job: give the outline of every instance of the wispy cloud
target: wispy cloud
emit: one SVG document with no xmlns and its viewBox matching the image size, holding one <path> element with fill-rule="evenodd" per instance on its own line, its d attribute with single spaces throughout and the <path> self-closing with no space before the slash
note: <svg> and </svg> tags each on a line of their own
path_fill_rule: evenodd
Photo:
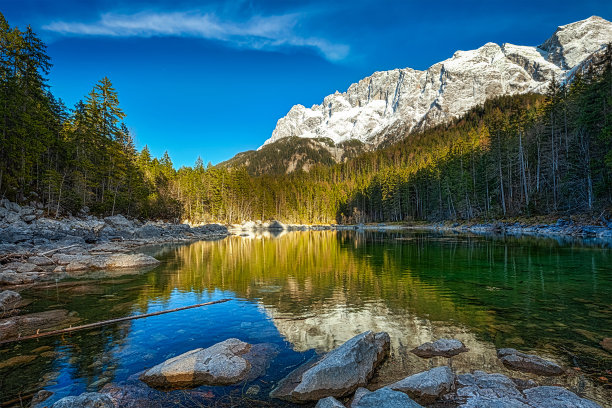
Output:
<svg viewBox="0 0 612 408">
<path fill-rule="evenodd" d="M 142 37 L 168 36 L 183 37 L 193 37 L 220 41 L 236 47 L 265 50 L 277 50 L 289 47 L 302 47 L 316 50 L 327 59 L 333 61 L 343 60 L 349 53 L 348 45 L 334 43 L 322 38 L 299 35 L 296 29 L 299 22 L 299 14 L 290 14 L 274 16 L 254 16 L 249 19 L 241 21 L 224 20 L 211 13 L 189 12 L 141 12 L 134 14 L 124 14 L 108 13 L 101 15 L 100 20 L 90 23 L 56 21 L 42 27 L 46 30 L 66 36 Z"/>
</svg>

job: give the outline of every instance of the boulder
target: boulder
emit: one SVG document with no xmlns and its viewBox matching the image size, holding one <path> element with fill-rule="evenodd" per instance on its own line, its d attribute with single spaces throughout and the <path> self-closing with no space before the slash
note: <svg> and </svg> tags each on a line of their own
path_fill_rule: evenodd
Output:
<svg viewBox="0 0 612 408">
<path fill-rule="evenodd" d="M 464 408 L 491 407 L 498 407 L 502 408 L 506 407 L 527 408 L 526 401 L 523 395 L 517 388 L 515 383 L 509 378 L 501 374 L 491 374 L 481 371 L 475 371 L 472 373 L 457 375 L 457 389 L 456 393 L 459 398 L 466 402 L 460 407 Z"/>
<path fill-rule="evenodd" d="M 413 375 L 388 386 L 392 390 L 404 392 L 419 403 L 428 404 L 433 402 L 444 394 L 451 392 L 455 380 L 455 376 L 449 366 L 441 366 L 430 370 Z"/>
<path fill-rule="evenodd" d="M 9 290 L 4 291 L 0 292 L 0 313 L 14 309 L 16 306 L 22 299 L 19 293 Z"/>
<path fill-rule="evenodd" d="M 268 229 L 273 230 L 285 230 L 287 227 L 283 224 L 280 222 L 276 220 L 273 221 L 269 223 Z"/>
<path fill-rule="evenodd" d="M 422 408 L 422 406 L 415 402 L 407 395 L 401 392 L 392 390 L 386 387 L 385 387 L 373 392 L 365 393 L 355 402 L 354 401 L 350 408 Z"/>
<path fill-rule="evenodd" d="M 411 352 L 422 358 L 430 358 L 436 356 L 451 357 L 464 352 L 469 351 L 461 341 L 454 339 L 440 339 L 433 342 L 427 342 L 411 350 Z"/>
<path fill-rule="evenodd" d="M 78 396 L 71 396 L 62 398 L 52 405 L 52 408 L 116 408 L 110 397 L 106 394 L 93 392 L 85 393 Z"/>
<path fill-rule="evenodd" d="M 271 397 L 297 402 L 316 401 L 325 397 L 332 396 L 337 398 L 347 396 L 353 393 L 358 387 L 365 386 L 372 377 L 378 365 L 388 356 L 390 348 L 390 339 L 388 334 L 384 332 L 378 333 L 368 331 L 354 337 L 319 360 L 299 367 L 278 383 L 277 387 L 270 392 Z"/>
<path fill-rule="evenodd" d="M 531 388 L 524 391 L 528 405 L 535 408 L 566 408 L 570 407 L 575 408 L 601 408 L 599 405 L 592 401 L 582 398 L 570 391 L 564 388 L 556 386 L 541 386 L 539 387 Z"/>
<path fill-rule="evenodd" d="M 238 383 L 246 379 L 253 379 L 263 374 L 268 363 L 276 353 L 276 349 L 272 349 L 268 344 L 251 345 L 234 338 L 230 338 L 205 349 L 196 349 L 168 360 L 148 370 L 141 375 L 140 379 L 152 388 L 168 389 L 190 388 L 205 385 L 230 385 Z"/>
<path fill-rule="evenodd" d="M 110 269 L 133 268 L 138 268 L 157 265 L 161 262 L 149 255 L 139 253 L 133 254 L 122 254 L 102 255 L 96 256 L 89 262 L 89 266 L 95 269 Z"/>
<path fill-rule="evenodd" d="M 130 229 L 134 228 L 134 223 L 126 218 L 122 215 L 114 215 L 116 216 L 111 216 L 104 218 L 105 223 L 111 227 L 115 229 L 121 230 Z"/>
<path fill-rule="evenodd" d="M 28 258 L 28 262 L 35 265 L 40 266 L 47 266 L 54 265 L 54 261 L 50 258 L 45 256 L 32 256 Z"/>
<path fill-rule="evenodd" d="M 557 364 L 535 355 L 531 355 L 523 353 L 511 348 L 497 349 L 497 355 L 501 362 L 508 368 L 512 370 L 532 373 L 534 374 L 546 376 L 557 376 L 563 374 L 564 370 Z"/>
<path fill-rule="evenodd" d="M 343 404 L 333 397 L 327 397 L 318 401 L 315 407 L 316 408 L 346 408 Z"/>
<path fill-rule="evenodd" d="M 35 272 L 31 273 L 18 273 L 13 270 L 6 270 L 0 273 L 0 285 L 15 285 L 20 284 L 31 283 L 39 280 L 43 277 L 40 274 Z"/>
</svg>

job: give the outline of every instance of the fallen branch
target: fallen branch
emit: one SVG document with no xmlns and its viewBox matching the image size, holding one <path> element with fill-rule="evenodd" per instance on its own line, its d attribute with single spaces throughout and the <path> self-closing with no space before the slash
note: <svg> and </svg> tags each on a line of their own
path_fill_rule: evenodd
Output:
<svg viewBox="0 0 612 408">
<path fill-rule="evenodd" d="M 57 248 L 38 254 L 40 256 L 45 256 L 56 251 L 67 249 L 74 247 L 81 246 L 78 244 L 73 244 L 65 247 Z"/>
<path fill-rule="evenodd" d="M 103 321 L 57 330 L 11 339 L 0 341 L 0 345 L 21 341 L 62 334 L 99 327 L 106 325 L 154 316 L 190 309 L 216 304 L 227 302 L 232 299 L 222 299 L 215 301 L 209 302 L 167 310 L 132 316 L 128 316 L 120 318 Z"/>
</svg>

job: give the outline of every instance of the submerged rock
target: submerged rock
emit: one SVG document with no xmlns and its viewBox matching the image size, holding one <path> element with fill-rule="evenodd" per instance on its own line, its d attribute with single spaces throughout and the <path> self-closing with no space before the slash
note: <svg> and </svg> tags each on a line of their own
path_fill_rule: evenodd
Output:
<svg viewBox="0 0 612 408">
<path fill-rule="evenodd" d="M 440 339 L 433 342 L 428 342 L 421 345 L 410 351 L 421 358 L 430 358 L 436 356 L 451 357 L 467 351 L 469 350 L 461 341 L 454 339 Z"/>
<path fill-rule="evenodd" d="M 430 370 L 413 375 L 388 386 L 392 390 L 404 392 L 420 403 L 425 404 L 432 403 L 441 396 L 448 393 L 452 390 L 455 380 L 455 376 L 449 366 L 441 366 Z"/>
<path fill-rule="evenodd" d="M 604 338 L 600 343 L 601 347 L 610 352 L 612 352 L 612 338 Z"/>
<path fill-rule="evenodd" d="M 76 319 L 71 318 L 67 310 L 60 309 L 59 309 L 19 316 L 15 316 L 3 319 L 0 319 L 0 341 L 6 340 L 23 336 L 34 334 L 37 330 L 42 329 L 52 328 L 60 324 L 69 321 L 76 321 Z"/>
<path fill-rule="evenodd" d="M 22 299 L 19 293 L 9 290 L 4 291 L 0 292 L 0 313 L 4 312 L 9 311 L 15 308 L 16 306 Z"/>
<path fill-rule="evenodd" d="M 343 397 L 351 394 L 359 387 L 366 385 L 373 375 L 378 365 L 388 356 L 390 348 L 390 338 L 386 332 L 375 333 L 368 331 L 354 337 L 319 360 L 313 363 L 304 365 L 295 370 L 278 383 L 277 387 L 270 393 L 271 397 L 289 400 L 296 402 L 315 401 L 328 396 Z"/>
<path fill-rule="evenodd" d="M 527 372 L 539 375 L 550 376 L 555 376 L 563 374 L 564 370 L 557 364 L 537 356 L 523 353 L 511 348 L 505 348 L 497 350 L 497 356 L 504 365 L 510 369 L 518 371 Z"/>
<path fill-rule="evenodd" d="M 364 393 L 351 404 L 351 408 L 421 408 L 423 407 L 414 401 L 407 395 L 402 392 L 395 391 L 387 387 L 385 387 L 373 392 Z"/>
<path fill-rule="evenodd" d="M 88 392 L 90 393 L 85 393 L 78 396 L 71 396 L 62 398 L 53 404 L 52 408 L 116 408 L 109 395 L 95 392 Z"/>
<path fill-rule="evenodd" d="M 205 349 L 196 349 L 168 360 L 150 369 L 141 375 L 140 379 L 148 385 L 154 388 L 168 389 L 189 388 L 204 385 L 229 385 L 238 383 L 247 378 L 255 378 L 263 374 L 270 359 L 276 354 L 276 350 L 265 344 L 253 346 L 234 338 L 230 338 Z"/>
</svg>

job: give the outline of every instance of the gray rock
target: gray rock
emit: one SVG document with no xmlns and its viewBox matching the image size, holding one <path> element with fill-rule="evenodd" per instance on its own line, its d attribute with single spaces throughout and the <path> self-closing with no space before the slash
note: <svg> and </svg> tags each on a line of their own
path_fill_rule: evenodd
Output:
<svg viewBox="0 0 612 408">
<path fill-rule="evenodd" d="M 392 390 L 404 392 L 412 398 L 422 404 L 428 404 L 433 402 L 441 396 L 448 393 L 452 390 L 455 380 L 455 376 L 449 366 L 441 366 L 430 370 L 413 375 L 388 386 Z"/>
<path fill-rule="evenodd" d="M 544 359 L 538 356 L 523 353 L 511 348 L 505 348 L 497 350 L 497 355 L 500 360 L 507 368 L 518 371 L 527 372 L 539 375 L 550 376 L 557 376 L 563 374 L 564 370 L 560 366 L 553 362 Z"/>
<path fill-rule="evenodd" d="M 205 349 L 196 349 L 168 360 L 146 371 L 140 378 L 143 382 L 154 388 L 189 388 L 204 385 L 229 385 L 237 383 L 245 379 L 251 370 L 251 363 L 245 356 L 250 350 L 252 346 L 235 338 L 231 338 Z"/>
<path fill-rule="evenodd" d="M 0 292 L 0 312 L 8 311 L 14 309 L 15 307 L 22 299 L 19 293 L 9 290 L 4 291 Z"/>
<path fill-rule="evenodd" d="M 33 221 L 37 218 L 37 216 L 33 214 L 29 214 L 31 215 L 22 215 L 21 218 L 24 222 L 29 223 Z"/>
<path fill-rule="evenodd" d="M 12 263 L 6 266 L 13 270 L 14 270 L 19 273 L 24 273 L 41 271 L 42 269 L 37 265 L 31 263 L 25 262 L 21 263 Z"/>
<path fill-rule="evenodd" d="M 163 228 L 155 225 L 145 225 L 135 230 L 134 235 L 137 238 L 156 238 L 162 236 L 164 232 Z"/>
<path fill-rule="evenodd" d="M 351 406 L 352 407 L 358 404 L 361 398 L 366 395 L 370 393 L 371 393 L 371 391 L 363 387 L 359 387 L 355 392 L 351 401 L 350 407 Z"/>
<path fill-rule="evenodd" d="M 351 394 L 359 387 L 366 385 L 373 375 L 378 365 L 388 356 L 390 348 L 390 339 L 387 333 L 376 333 L 369 331 L 356 336 L 326 355 L 318 361 L 298 368 L 278 383 L 277 387 L 270 393 L 271 397 L 298 402 L 315 401 L 328 396 L 343 397 Z"/>
<path fill-rule="evenodd" d="M 85 393 L 78 396 L 73 396 L 65 397 L 53 404 L 52 408 L 116 408 L 109 396 L 105 394 L 93 392 Z"/>
<path fill-rule="evenodd" d="M 367 393 L 359 398 L 359 400 L 351 405 L 351 408 L 421 408 L 422 406 L 415 402 L 407 395 L 401 392 L 392 390 L 386 387 L 385 387 L 373 392 Z"/>
<path fill-rule="evenodd" d="M 531 388 L 524 391 L 528 403 L 531 407 L 538 408 L 602 408 L 597 403 L 580 397 L 568 390 L 561 387 L 553 386 L 541 386 L 539 387 Z"/>
<path fill-rule="evenodd" d="M 54 265 L 54 261 L 50 258 L 45 256 L 32 256 L 28 258 L 28 262 L 35 265 L 40 266 L 47 266 Z"/>
<path fill-rule="evenodd" d="M 109 225 L 111 227 L 119 230 L 122 229 L 130 229 L 134 228 L 134 223 L 126 218 L 122 215 L 114 215 L 116 216 L 112 216 L 104 218 L 105 223 Z"/>
<path fill-rule="evenodd" d="M 148 255 L 140 253 L 136 253 L 134 254 L 123 254 L 101 255 L 93 257 L 88 264 L 91 268 L 98 269 L 110 269 L 133 268 L 138 268 L 156 265 L 160 263 L 158 260 Z"/>
<path fill-rule="evenodd" d="M 410 351 L 421 358 L 428 358 L 436 356 L 451 357 L 464 352 L 469 351 L 461 341 L 454 339 L 440 339 L 433 342 L 428 342 L 421 345 Z"/>
<path fill-rule="evenodd" d="M 343 404 L 333 397 L 325 397 L 327 398 L 320 399 L 317 403 L 315 407 L 316 408 L 346 408 Z"/>
<path fill-rule="evenodd" d="M 42 275 L 36 272 L 32 273 L 18 273 L 13 270 L 5 270 L 4 272 L 0 272 L 0 285 L 13 285 L 30 283 L 38 281 L 42 279 Z"/>
<path fill-rule="evenodd" d="M 509 378 L 501 374 L 489 374 L 482 371 L 475 371 L 470 374 L 457 375 L 457 396 L 464 400 L 463 408 L 471 407 L 527 407 L 525 398 L 517 388 L 515 383 Z"/>
</svg>

